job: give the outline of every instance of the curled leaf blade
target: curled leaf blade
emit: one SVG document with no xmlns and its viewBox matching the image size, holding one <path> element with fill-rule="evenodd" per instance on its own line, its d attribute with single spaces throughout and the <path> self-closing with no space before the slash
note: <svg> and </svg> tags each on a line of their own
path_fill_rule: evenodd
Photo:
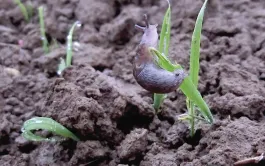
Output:
<svg viewBox="0 0 265 166">
<path fill-rule="evenodd" d="M 72 62 L 73 48 L 73 41 L 72 43 L 73 35 L 75 27 L 80 27 L 81 25 L 80 21 L 76 21 L 72 26 L 68 34 L 67 39 L 67 45 L 66 50 L 67 48 L 66 53 L 67 51 L 66 60 L 66 67 L 69 67 L 70 66 Z"/>
<path fill-rule="evenodd" d="M 38 129 L 46 130 L 61 136 L 66 138 L 70 138 L 76 141 L 79 141 L 79 138 L 77 137 L 70 131 L 59 123 L 50 118 L 42 117 L 34 117 L 24 122 L 22 129 L 22 136 L 27 139 L 29 140 L 36 141 L 53 141 L 56 139 L 52 138 L 46 138 L 36 135 L 32 133 L 32 130 L 40 130 Z"/>
</svg>

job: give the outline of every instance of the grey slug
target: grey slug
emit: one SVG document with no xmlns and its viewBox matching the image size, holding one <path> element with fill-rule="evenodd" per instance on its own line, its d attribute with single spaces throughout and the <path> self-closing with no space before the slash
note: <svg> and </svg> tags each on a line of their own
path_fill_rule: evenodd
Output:
<svg viewBox="0 0 265 166">
<path fill-rule="evenodd" d="M 180 85 L 186 76 L 185 72 L 181 69 L 178 69 L 173 72 L 170 72 L 158 66 L 153 58 L 153 57 L 149 51 L 148 47 L 157 47 L 158 40 L 157 25 L 150 25 L 148 22 L 147 15 L 143 15 L 145 16 L 145 22 L 146 26 L 144 27 L 137 25 L 134 26 L 144 32 L 140 43 L 138 46 L 136 53 L 136 57 L 134 58 L 133 69 L 133 73 L 134 77 L 139 85 L 150 92 L 162 94 L 171 92 L 177 89 Z"/>
</svg>

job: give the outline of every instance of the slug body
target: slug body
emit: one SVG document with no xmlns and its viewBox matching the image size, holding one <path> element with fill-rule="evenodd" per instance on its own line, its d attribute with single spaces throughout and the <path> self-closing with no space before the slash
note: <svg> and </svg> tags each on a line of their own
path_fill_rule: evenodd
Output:
<svg viewBox="0 0 265 166">
<path fill-rule="evenodd" d="M 168 71 L 158 66 L 154 60 L 148 48 L 152 47 L 156 48 L 157 46 L 158 40 L 157 25 L 149 25 L 146 17 L 146 27 L 141 27 L 137 25 L 135 26 L 139 29 L 143 30 L 144 33 L 141 40 L 136 52 L 136 56 L 134 60 L 134 63 L 133 74 L 138 84 L 148 91 L 155 93 L 160 93 L 160 94 L 172 92 L 178 88 L 186 76 L 185 71 L 184 73 L 183 69 L 178 69 L 173 72 Z"/>
</svg>

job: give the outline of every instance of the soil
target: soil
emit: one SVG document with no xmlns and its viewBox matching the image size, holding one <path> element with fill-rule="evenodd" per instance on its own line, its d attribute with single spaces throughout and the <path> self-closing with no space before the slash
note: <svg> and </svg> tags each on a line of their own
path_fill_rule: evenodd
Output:
<svg viewBox="0 0 265 166">
<path fill-rule="evenodd" d="M 138 43 L 142 34 L 134 29 L 134 24 L 143 25 L 142 15 L 147 13 L 152 24 L 159 24 L 159 30 L 167 5 L 167 1 L 137 0 L 64 0 L 56 1 L 46 0 L 32 1 L 34 14 L 29 23 L 25 21 L 18 7 L 11 0 L 1 0 L 0 7 L 0 144 L 0 166 L 52 165 L 113 166 L 207 166 L 228 166 L 242 159 L 259 156 L 264 153 L 265 145 L 265 32 L 265 0 L 239 0 L 235 1 L 227 0 L 210 0 L 205 15 L 201 46 L 201 64 L 199 89 L 213 113 L 215 121 L 213 125 L 206 124 L 200 121 L 197 125 L 197 131 L 194 138 L 190 138 L 188 124 L 178 120 L 178 116 L 186 112 L 185 97 L 180 91 L 170 93 L 165 101 L 159 114 L 155 115 L 152 105 L 152 94 L 141 88 L 136 82 L 132 74 L 132 63 Z M 196 17 L 203 2 L 199 0 L 181 0 L 172 2 L 172 31 L 170 53 L 170 58 L 179 63 L 188 71 L 190 42 Z M 21 135 L 21 128 L 24 121 L 36 116 L 42 116 L 52 118 L 66 127 L 78 136 L 82 140 L 78 142 L 69 139 L 56 142 L 33 142 L 25 140 Z M 73 65 L 65 70 L 61 76 L 57 76 L 57 67 L 61 57 L 65 57 L 65 47 L 68 30 L 76 20 L 82 21 L 82 27 L 75 31 L 74 40 L 80 44 L 75 49 L 73 60 Z M 45 22 L 48 40 L 56 39 L 59 46 L 52 49 L 46 56 L 42 50 L 38 21 L 37 8 L 40 4 L 45 7 Z M 263 161 L 248 165 L 265 165 Z"/>
</svg>

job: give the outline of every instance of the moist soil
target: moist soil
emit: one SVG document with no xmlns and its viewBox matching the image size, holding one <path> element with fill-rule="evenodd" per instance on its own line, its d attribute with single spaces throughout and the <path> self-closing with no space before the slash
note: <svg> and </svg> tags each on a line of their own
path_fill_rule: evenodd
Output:
<svg viewBox="0 0 265 166">
<path fill-rule="evenodd" d="M 233 165 L 236 161 L 251 157 L 256 157 L 265 152 L 265 38 L 265 0 L 259 0 L 210 0 L 205 15 L 201 46 L 201 64 L 199 89 L 213 113 L 215 121 L 213 125 L 206 124 L 202 122 L 196 123 L 197 131 L 194 138 L 190 138 L 188 124 L 178 120 L 178 116 L 186 112 L 185 96 L 178 90 L 169 94 L 162 106 L 161 112 L 155 116 L 152 104 L 152 94 L 141 88 L 136 82 L 132 74 L 132 62 L 142 33 L 135 30 L 134 24 L 143 25 L 143 14 L 148 14 L 151 24 L 159 24 L 158 29 L 161 30 L 161 23 L 168 4 L 165 0 L 154 1 L 150 0 L 64 0 L 57 1 L 47 0 L 31 1 L 34 11 L 33 16 L 29 22 L 25 21 L 18 7 L 11 0 L 1 0 L 0 7 L 0 141 L 0 166 L 26 166 L 30 165 L 45 166 L 49 165 L 56 166 L 74 166 L 78 165 L 87 166 L 139 166 L 224 166 Z M 203 2 L 199 0 L 179 0 L 172 2 L 172 28 L 171 45 L 169 53 L 171 60 L 179 62 L 188 72 L 190 41 L 196 17 Z M 33 142 L 25 140 L 21 135 L 21 128 L 24 121 L 37 116 L 50 117 L 65 126 L 82 140 L 78 142 L 69 139 L 53 142 Z M 57 68 L 61 57 L 65 57 L 65 47 L 67 34 L 71 26 L 76 20 L 81 21 L 82 26 L 75 31 L 74 40 L 80 44 L 76 44 L 73 59 L 73 65 L 65 70 L 59 77 L 57 73 Z M 45 6 L 45 22 L 48 40 L 50 44 L 54 38 L 58 41 L 58 46 L 53 47 L 48 55 L 42 51 L 38 20 L 37 7 L 41 5 Z M 247 165 L 265 165 L 262 161 L 256 164 L 252 163 Z"/>
</svg>

